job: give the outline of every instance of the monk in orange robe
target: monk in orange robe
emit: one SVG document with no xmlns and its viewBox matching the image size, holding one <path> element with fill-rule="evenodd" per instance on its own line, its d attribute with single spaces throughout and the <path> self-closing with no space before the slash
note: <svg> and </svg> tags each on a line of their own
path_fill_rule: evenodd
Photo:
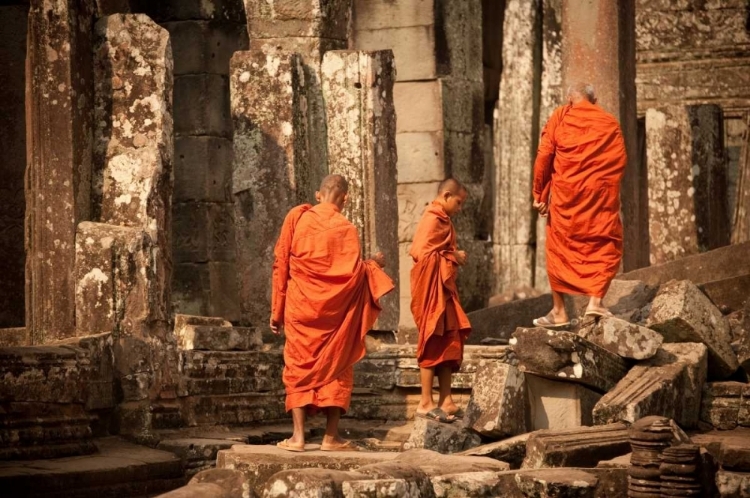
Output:
<svg viewBox="0 0 750 498">
<path fill-rule="evenodd" d="M 286 336 L 283 379 L 286 392 L 286 410 L 292 412 L 294 431 L 291 438 L 278 443 L 279 447 L 292 451 L 305 451 L 304 427 L 306 413 L 326 412 L 327 424 L 321 451 L 356 451 L 358 447 L 338 436 L 339 417 L 348 410 L 353 387 L 353 365 L 363 357 L 365 335 L 376 320 L 381 309 L 378 300 L 393 289 L 393 283 L 381 268 L 386 264 L 381 252 L 369 260 L 362 261 L 357 229 L 340 213 L 347 199 L 348 183 L 341 175 L 328 175 L 323 181 L 316 195 L 317 205 L 304 204 L 293 208 L 286 217 L 274 253 L 271 328 L 277 334 L 283 326 Z"/>
<path fill-rule="evenodd" d="M 564 305 L 564 294 L 586 295 L 590 299 L 584 315 L 595 316 L 612 315 L 602 305 L 602 299 L 619 269 L 622 256 L 622 226 L 620 218 L 620 185 L 627 162 L 626 150 L 620 127 L 615 117 L 597 106 L 593 85 L 582 83 L 571 86 L 568 92 L 568 104 L 556 109 L 543 129 L 534 169 L 533 194 L 534 206 L 542 216 L 548 216 L 546 231 L 547 271 L 553 296 L 553 308 L 547 316 L 534 320 L 534 325 L 552 328 L 562 327 L 570 324 Z"/>
<path fill-rule="evenodd" d="M 420 369 L 421 399 L 416 412 L 418 416 L 445 423 L 451 423 L 463 415 L 451 397 L 452 374 L 458 370 L 462 362 L 464 343 L 471 329 L 469 321 L 460 304 L 456 283 L 458 267 L 466 263 L 466 252 L 457 249 L 456 236 L 451 218 L 460 212 L 467 195 L 466 189 L 454 179 L 447 179 L 439 185 L 437 196 L 427 208 L 417 228 L 409 254 L 414 262 L 410 277 L 412 299 L 411 308 L 419 333 L 417 358 Z M 434 378 L 437 374 L 439 385 L 439 398 L 436 406 L 432 392 Z"/>
</svg>

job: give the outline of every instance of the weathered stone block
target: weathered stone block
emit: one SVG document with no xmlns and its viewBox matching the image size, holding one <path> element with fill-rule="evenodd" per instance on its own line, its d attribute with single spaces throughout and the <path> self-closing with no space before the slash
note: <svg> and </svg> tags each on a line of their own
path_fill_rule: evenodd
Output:
<svg viewBox="0 0 750 498">
<path fill-rule="evenodd" d="M 529 430 L 550 429 L 554 430 L 593 425 L 593 408 L 601 398 L 601 394 L 582 385 L 561 381 L 555 381 L 529 374 L 525 376 L 528 395 L 528 404 Z"/>
<path fill-rule="evenodd" d="M 174 111 L 175 136 L 196 136 L 207 135 L 226 138 L 232 138 L 232 122 L 230 118 L 230 101 L 228 88 L 229 84 L 226 76 L 213 74 L 183 74 L 174 78 L 174 99 L 176 103 Z"/>
<path fill-rule="evenodd" d="M 421 82 L 399 82 L 394 85 L 394 100 L 397 116 L 397 133 L 412 132 L 422 132 L 443 131 L 442 99 L 440 82 L 436 80 Z"/>
<path fill-rule="evenodd" d="M 719 459 L 718 459 L 722 469 L 727 470 L 743 472 L 750 472 L 750 448 L 738 441 L 735 442 L 731 441 L 726 441 L 721 444 L 721 454 Z"/>
<path fill-rule="evenodd" d="M 259 349 L 262 345 L 261 331 L 254 328 L 223 326 L 190 325 L 174 330 L 178 346 L 184 350 L 206 350 L 221 351 L 240 350 L 245 351 Z"/>
<path fill-rule="evenodd" d="M 175 184 L 174 201 L 179 202 L 190 201 L 229 202 L 231 198 L 231 181 L 233 154 L 231 141 L 224 138 L 205 136 L 182 136 L 175 139 L 175 164 L 174 168 Z"/>
<path fill-rule="evenodd" d="M 154 3 L 150 0 L 131 0 L 131 7 L 133 11 L 147 12 L 156 22 L 198 20 L 207 20 L 230 21 L 244 24 L 246 21 L 244 7 L 241 1 L 233 0 L 205 0 L 198 3 L 184 2 L 184 0 L 165 0 Z"/>
<path fill-rule="evenodd" d="M 279 0 L 244 0 L 249 34 L 251 39 L 275 38 L 280 37 L 316 37 L 343 40 L 347 39 L 349 23 L 351 15 L 351 0 L 305 0 L 301 1 Z"/>
<path fill-rule="evenodd" d="M 526 446 L 531 433 L 527 433 L 518 436 L 487 444 L 470 449 L 460 453 L 457 455 L 474 456 L 482 456 L 492 458 L 509 464 L 511 469 L 516 469 L 520 468 L 526 455 Z"/>
<path fill-rule="evenodd" d="M 236 394 L 198 395 L 180 399 L 186 425 L 239 425 L 281 420 L 286 417 L 284 406 L 284 396 L 273 393 L 244 393 Z"/>
<path fill-rule="evenodd" d="M 493 497 L 498 496 L 508 497 L 508 490 L 499 476 L 497 472 L 468 472 L 439 476 L 432 479 L 434 491 L 437 498 L 483 497 Z"/>
<path fill-rule="evenodd" d="M 627 321 L 640 324 L 645 321 L 642 310 L 650 304 L 658 291 L 658 285 L 648 285 L 639 280 L 629 280 L 613 279 L 606 294 L 602 301 L 602 305 L 615 315 L 618 318 Z M 584 310 L 588 303 L 588 298 L 584 296 L 572 296 L 573 304 L 576 310 Z"/>
<path fill-rule="evenodd" d="M 647 110 L 646 124 L 649 189 L 649 229 L 651 248 L 651 264 L 658 264 L 696 253 L 701 249 L 713 249 L 729 243 L 729 219 L 726 208 L 726 175 L 723 151 L 723 132 L 721 108 L 715 105 L 695 106 L 668 106 Z"/>
<path fill-rule="evenodd" d="M 745 498 L 750 496 L 750 473 L 719 470 L 716 474 L 716 482 L 720 498 Z"/>
<path fill-rule="evenodd" d="M 573 469 L 550 469 L 532 472 L 518 473 L 515 478 L 520 490 L 528 497 L 563 498 L 576 498 L 593 497 L 599 480 L 593 474 Z"/>
<path fill-rule="evenodd" d="M 709 357 L 708 364 L 709 378 L 719 380 L 726 378 L 736 371 L 739 366 L 738 360 L 730 345 L 731 335 L 729 324 L 721 313 L 695 285 L 688 281 L 675 281 L 662 286 L 653 303 L 647 325 L 661 334 L 666 342 L 701 342 L 707 345 Z"/>
<path fill-rule="evenodd" d="M 416 483 L 409 482 L 405 479 L 379 479 L 375 480 L 347 481 L 342 483 L 342 493 L 344 498 L 398 498 L 408 496 L 421 496 L 419 489 Z"/>
<path fill-rule="evenodd" d="M 627 425 L 620 423 L 555 431 L 551 430 L 542 430 L 531 434 L 527 443 L 526 456 L 522 468 L 536 469 L 554 467 L 595 467 L 599 461 L 610 459 L 631 452 Z"/>
<path fill-rule="evenodd" d="M 704 385 L 701 399 L 700 420 L 711 425 L 715 428 L 721 430 L 729 430 L 734 429 L 738 426 L 740 410 L 743 404 L 743 394 L 747 389 L 749 385 L 738 382 L 711 382 Z"/>
<path fill-rule="evenodd" d="M 242 50 L 247 50 L 249 42 L 246 28 L 243 24 L 221 21 L 210 21 L 191 20 L 187 21 L 168 22 L 161 25 L 169 32 L 172 45 L 181 48 L 174 53 L 174 75 L 210 73 L 228 76 L 229 62 L 234 52 Z"/>
<path fill-rule="evenodd" d="M 453 455 L 445 455 L 424 449 L 413 449 L 401 452 L 393 462 L 398 463 L 406 464 L 417 467 L 431 478 L 444 475 L 475 472 L 500 472 L 508 470 L 509 467 L 507 463 L 484 457 L 472 457 Z"/>
<path fill-rule="evenodd" d="M 425 209 L 436 196 L 439 182 L 432 182 L 429 183 L 399 184 L 397 188 L 399 218 L 398 233 L 399 242 L 411 242 L 416 229 Z"/>
<path fill-rule="evenodd" d="M 410 437 L 404 445 L 404 450 L 415 449 L 424 449 L 438 452 L 444 454 L 456 453 L 481 445 L 481 439 L 475 434 L 467 430 L 466 426 L 460 422 L 455 422 L 451 424 L 446 424 L 425 419 L 420 417 L 415 419 L 414 425 Z"/>
<path fill-rule="evenodd" d="M 358 228 L 364 258 L 381 251 L 385 256 L 387 264 L 385 269 L 394 282 L 395 290 L 380 300 L 382 310 L 373 329 L 397 330 L 399 323 L 399 274 L 396 133 L 396 117 L 393 102 L 393 88 L 395 77 L 395 68 L 392 52 L 331 51 L 325 54 L 321 69 L 323 94 L 327 112 L 328 152 L 330 173 L 339 173 L 349 180 L 349 201 L 344 214 Z"/>
<path fill-rule="evenodd" d="M 597 390 L 607 392 L 628 372 L 628 366 L 623 359 L 607 350 L 582 338 L 571 332 L 555 332 L 541 328 L 518 328 L 510 342 L 519 362 L 519 367 L 521 371 L 556 380 L 564 380 L 580 383 Z"/>
<path fill-rule="evenodd" d="M 660 334 L 649 329 L 614 317 L 604 317 L 590 326 L 584 328 L 579 332 L 580 336 L 622 357 L 637 360 L 643 360 L 655 356 L 664 339 Z"/>
<path fill-rule="evenodd" d="M 654 358 L 634 366 L 622 380 L 600 400 L 594 409 L 594 419 L 597 424 L 625 421 L 632 423 L 643 417 L 650 415 L 658 415 L 674 419 L 677 423 L 686 428 L 695 427 L 698 421 L 700 409 L 700 395 L 706 375 L 706 348 L 702 344 L 692 343 L 664 344 Z"/>
<path fill-rule="evenodd" d="M 446 178 L 443 162 L 443 138 L 439 132 L 405 132 L 396 135 L 396 145 L 399 152 L 398 171 L 398 177 L 399 183 L 416 183 L 439 182 Z"/>
<path fill-rule="evenodd" d="M 525 409 L 527 405 L 526 387 L 523 374 L 514 366 L 497 362 L 484 360 L 480 361 L 474 376 L 472 394 L 466 410 L 465 421 L 467 426 L 482 436 L 497 438 L 517 435 L 527 432 Z"/>
<path fill-rule="evenodd" d="M 435 54 L 435 31 L 433 25 L 422 25 L 420 26 L 390 27 L 383 29 L 357 29 L 352 34 L 352 43 L 354 48 L 366 51 L 391 49 L 398 63 L 398 69 L 397 80 L 401 82 L 432 80 L 437 77 L 437 66 Z"/>
<path fill-rule="evenodd" d="M 222 316 L 234 322 L 238 322 L 240 318 L 239 295 L 239 288 L 237 264 L 234 262 L 208 262 L 210 295 L 209 304 L 207 312 L 212 315 L 218 316 Z"/>
<path fill-rule="evenodd" d="M 472 343 L 479 343 L 482 339 L 491 338 L 510 339 L 512 334 L 520 327 L 525 327 L 535 318 L 546 315 L 552 307 L 551 295 L 547 294 L 541 296 L 513 301 L 496 306 L 480 309 L 467 314 L 472 325 L 472 333 L 469 339 Z"/>
<path fill-rule="evenodd" d="M 428 0 L 410 0 L 393 3 L 385 1 L 354 0 L 353 30 L 372 29 L 381 29 L 397 27 L 420 26 L 430 25 L 434 23 L 434 3 Z"/>
</svg>

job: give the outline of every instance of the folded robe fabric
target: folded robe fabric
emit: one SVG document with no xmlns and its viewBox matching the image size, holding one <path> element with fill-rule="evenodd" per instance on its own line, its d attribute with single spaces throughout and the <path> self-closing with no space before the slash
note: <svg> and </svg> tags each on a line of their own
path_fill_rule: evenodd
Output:
<svg viewBox="0 0 750 498">
<path fill-rule="evenodd" d="M 558 292 L 603 297 L 619 268 L 622 255 L 622 226 L 620 218 L 620 184 L 627 161 L 626 149 L 617 119 L 596 105 L 584 100 L 576 104 L 563 106 L 555 110 L 543 130 L 534 169 L 533 195 L 535 200 L 549 203 L 549 212 L 546 230 L 546 247 L 547 269 L 551 288 Z"/>
<path fill-rule="evenodd" d="M 286 339 L 284 350 L 285 365 L 283 379 L 286 390 L 286 410 L 299 407 L 321 408 L 336 406 L 348 411 L 353 385 L 353 365 L 365 355 L 364 337 L 376 320 L 380 310 L 378 300 L 393 289 L 393 282 L 375 262 L 362 260 L 357 229 L 342 215 L 334 204 L 323 203 L 313 207 L 308 204 L 293 208 L 285 219 L 274 253 L 272 304 L 272 320 L 284 324 Z"/>
<path fill-rule="evenodd" d="M 410 274 L 412 301 L 411 310 L 418 328 L 419 335 L 417 353 L 417 359 L 420 367 L 429 368 L 446 363 L 454 370 L 459 369 L 463 356 L 463 345 L 471 329 L 469 321 L 460 304 L 456 283 L 458 265 L 455 259 L 456 243 L 455 231 L 449 216 L 438 203 L 433 202 L 427 208 L 417 228 L 410 251 L 414 264 Z"/>
</svg>

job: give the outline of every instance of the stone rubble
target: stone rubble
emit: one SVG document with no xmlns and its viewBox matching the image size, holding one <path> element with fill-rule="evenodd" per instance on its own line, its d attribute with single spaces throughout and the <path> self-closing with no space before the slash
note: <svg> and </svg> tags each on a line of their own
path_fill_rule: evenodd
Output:
<svg viewBox="0 0 750 498">
<path fill-rule="evenodd" d="M 627 425 L 620 423 L 562 430 L 542 430 L 532 433 L 527 441 L 526 454 L 522 467 L 524 469 L 535 469 L 555 467 L 595 467 L 599 461 L 607 460 L 626 453 L 630 451 Z"/>
<path fill-rule="evenodd" d="M 474 376 L 472 394 L 466 409 L 465 422 L 467 426 L 482 436 L 496 439 L 521 434 L 527 432 L 526 421 L 527 391 L 523 374 L 514 366 L 493 361 L 480 360 L 477 370 Z"/>
<path fill-rule="evenodd" d="M 425 449 L 444 454 L 457 453 L 481 445 L 481 438 L 476 434 L 468 430 L 463 421 L 457 421 L 451 424 L 442 423 L 419 417 L 415 421 L 411 434 L 404 445 L 404 450 L 415 449 Z"/>
<path fill-rule="evenodd" d="M 578 332 L 580 336 L 623 358 L 638 360 L 644 360 L 653 357 L 657 352 L 663 341 L 663 337 L 658 333 L 650 329 L 613 317 L 604 317 Z"/>
<path fill-rule="evenodd" d="M 527 473 L 518 473 L 515 478 L 520 490 L 529 498 L 593 498 L 599 480 L 594 475 L 580 470 L 568 469 L 546 469 Z"/>
</svg>

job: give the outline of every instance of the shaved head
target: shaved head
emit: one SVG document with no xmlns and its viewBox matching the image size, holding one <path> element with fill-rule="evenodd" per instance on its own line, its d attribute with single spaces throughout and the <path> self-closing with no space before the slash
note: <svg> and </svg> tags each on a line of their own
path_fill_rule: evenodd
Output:
<svg viewBox="0 0 750 498">
<path fill-rule="evenodd" d="M 568 87 L 567 98 L 573 103 L 586 99 L 591 103 L 596 103 L 596 97 L 594 87 L 592 84 L 584 82 L 576 82 Z"/>
<path fill-rule="evenodd" d="M 348 182 L 342 175 L 336 174 L 332 174 L 325 177 L 320 184 L 319 192 L 323 196 L 333 195 L 334 196 L 348 194 Z"/>
<path fill-rule="evenodd" d="M 459 182 L 453 178 L 447 178 L 440 183 L 438 187 L 438 195 L 446 191 L 447 191 L 454 195 L 459 195 L 463 192 L 467 192 L 466 188 Z"/>
</svg>

